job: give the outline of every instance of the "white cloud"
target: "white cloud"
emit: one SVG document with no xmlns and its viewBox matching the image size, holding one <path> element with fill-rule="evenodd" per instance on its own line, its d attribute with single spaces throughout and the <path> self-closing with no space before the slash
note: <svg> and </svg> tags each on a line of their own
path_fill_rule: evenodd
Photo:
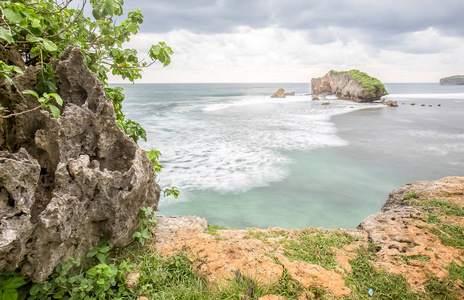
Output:
<svg viewBox="0 0 464 300">
<path fill-rule="evenodd" d="M 315 43 L 313 37 L 325 33 L 306 30 L 292 30 L 279 27 L 271 27 L 256 29 L 246 26 L 237 26 L 231 32 L 211 34 L 196 33 L 185 30 L 176 30 L 161 34 L 141 33 L 134 37 L 127 46 L 135 48 L 141 53 L 146 53 L 151 45 L 163 40 L 176 51 L 172 58 L 172 64 L 163 69 L 159 63 L 144 71 L 144 78 L 138 82 L 155 82 L 159 83 L 180 82 L 309 82 L 311 78 L 321 76 L 331 69 L 359 69 L 377 77 L 384 82 L 437 82 L 440 77 L 464 72 L 464 39 L 459 37 L 445 37 L 433 28 L 418 32 L 404 34 L 397 44 L 391 41 L 380 49 L 351 35 L 348 29 L 332 27 L 325 30 L 330 36 L 325 43 Z M 110 82 L 122 82 L 111 76 Z"/>
</svg>

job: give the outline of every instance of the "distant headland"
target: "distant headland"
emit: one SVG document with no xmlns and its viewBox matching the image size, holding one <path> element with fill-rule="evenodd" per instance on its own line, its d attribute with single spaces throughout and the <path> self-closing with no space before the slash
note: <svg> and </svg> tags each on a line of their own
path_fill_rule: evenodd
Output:
<svg viewBox="0 0 464 300">
<path fill-rule="evenodd" d="M 439 85 L 464 85 L 464 75 L 456 75 L 452 76 L 440 79 L 439 83 L 441 84 Z"/>
</svg>

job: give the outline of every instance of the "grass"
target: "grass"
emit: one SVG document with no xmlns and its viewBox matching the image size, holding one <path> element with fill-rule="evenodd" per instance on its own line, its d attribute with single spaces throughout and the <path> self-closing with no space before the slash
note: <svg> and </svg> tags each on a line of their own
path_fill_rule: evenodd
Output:
<svg viewBox="0 0 464 300">
<path fill-rule="evenodd" d="M 404 201 L 414 199 L 420 198 L 419 197 L 418 193 L 417 195 L 415 191 L 409 191 L 409 193 L 401 199 Z"/>
<path fill-rule="evenodd" d="M 382 96 L 387 94 L 386 88 L 385 87 L 383 83 L 376 78 L 370 76 L 366 73 L 353 69 L 354 70 L 346 71 L 338 71 L 332 70 L 328 73 L 338 74 L 339 73 L 345 73 L 351 75 L 353 78 L 355 80 L 361 84 L 364 90 L 371 94 L 378 96 Z"/>
<path fill-rule="evenodd" d="M 459 216 L 464 217 L 464 207 L 459 205 L 458 204 L 454 202 L 446 201 L 439 199 L 430 199 L 432 200 L 413 201 L 410 205 L 421 207 L 436 207 L 440 209 L 440 215 L 453 216 Z"/>
<path fill-rule="evenodd" d="M 419 207 L 435 207 L 439 209 L 438 213 L 425 212 L 425 217 L 420 219 L 427 223 L 436 225 L 436 227 L 427 227 L 428 231 L 440 238 L 441 242 L 445 245 L 462 249 L 464 248 L 464 227 L 457 225 L 448 225 L 443 223 L 439 218 L 443 216 L 453 216 L 464 217 L 464 208 L 454 202 L 444 201 L 440 199 L 434 199 L 428 200 L 426 199 L 421 201 L 417 200 L 411 202 L 411 205 Z"/>
<path fill-rule="evenodd" d="M 257 239 L 262 241 L 266 241 L 270 238 L 287 237 L 287 234 L 285 230 L 267 231 L 263 231 L 259 230 L 255 231 L 256 230 L 249 229 L 244 237 L 246 239 Z"/>
<path fill-rule="evenodd" d="M 357 249 L 357 258 L 349 261 L 352 267 L 352 272 L 348 276 L 344 278 L 346 284 L 353 290 L 353 294 L 348 299 L 420 299 L 423 295 L 419 293 L 408 290 L 406 279 L 398 275 L 390 274 L 383 270 L 376 270 L 372 265 L 372 261 L 375 260 L 375 254 L 368 249 L 362 248 Z M 372 298 L 368 294 L 369 288 L 372 288 L 374 293 Z"/>
<path fill-rule="evenodd" d="M 344 231 L 339 229 L 319 230 L 315 228 L 305 228 L 300 231 L 296 240 L 287 240 L 284 244 L 285 253 L 284 255 L 291 260 L 300 260 L 319 265 L 327 269 L 331 269 L 335 268 L 337 264 L 335 260 L 336 257 L 333 251 L 334 248 L 341 248 L 356 241 L 356 237 L 349 234 Z"/>
<path fill-rule="evenodd" d="M 399 255 L 395 255 L 395 257 L 399 257 L 402 261 L 402 262 L 407 264 L 408 263 L 412 260 L 423 261 L 427 261 L 431 258 L 425 255 L 420 254 L 416 255 L 412 255 L 406 256 L 408 255 L 397 254 Z"/>
</svg>

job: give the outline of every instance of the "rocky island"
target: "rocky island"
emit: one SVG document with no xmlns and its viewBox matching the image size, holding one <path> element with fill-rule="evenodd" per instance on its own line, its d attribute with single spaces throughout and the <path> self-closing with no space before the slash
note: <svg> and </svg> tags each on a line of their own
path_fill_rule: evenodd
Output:
<svg viewBox="0 0 464 300">
<path fill-rule="evenodd" d="M 439 85 L 464 85 L 464 75 L 456 75 L 452 76 L 440 79 L 439 83 L 441 84 Z"/>
<path fill-rule="evenodd" d="M 331 70 L 325 76 L 311 79 L 311 92 L 314 98 L 315 99 L 322 98 L 317 95 L 323 95 L 332 94 L 336 95 L 339 99 L 350 100 L 357 102 L 372 102 L 387 94 L 385 87 L 379 80 L 365 73 L 358 70 L 340 71 Z"/>
</svg>

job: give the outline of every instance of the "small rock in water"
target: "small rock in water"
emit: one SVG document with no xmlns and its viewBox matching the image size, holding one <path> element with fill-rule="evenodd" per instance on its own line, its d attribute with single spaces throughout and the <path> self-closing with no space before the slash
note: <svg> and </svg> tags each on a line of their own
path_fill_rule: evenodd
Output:
<svg viewBox="0 0 464 300">
<path fill-rule="evenodd" d="M 330 102 L 323 102 L 322 105 L 330 105 Z"/>
<path fill-rule="evenodd" d="M 425 104 L 423 104 L 420 106 L 425 106 Z"/>
<path fill-rule="evenodd" d="M 283 94 L 286 96 L 295 96 L 295 92 L 293 91 L 294 92 L 289 92 Z"/>
<path fill-rule="evenodd" d="M 429 105 L 429 107 L 432 107 L 432 105 Z"/>
<path fill-rule="evenodd" d="M 285 90 L 282 88 L 278 89 L 271 97 L 272 98 L 286 98 L 285 94 Z"/>
<path fill-rule="evenodd" d="M 316 95 L 312 95 L 312 100 L 319 100 L 319 97 Z"/>
<path fill-rule="evenodd" d="M 412 106 L 413 104 L 413 106 L 417 104 L 413 103 L 415 102 L 411 103 Z"/>
<path fill-rule="evenodd" d="M 396 101 L 389 100 L 384 103 L 384 104 L 391 107 L 398 107 L 398 105 Z"/>
<path fill-rule="evenodd" d="M 438 106 L 441 106 L 441 104 L 438 104 Z"/>
</svg>

